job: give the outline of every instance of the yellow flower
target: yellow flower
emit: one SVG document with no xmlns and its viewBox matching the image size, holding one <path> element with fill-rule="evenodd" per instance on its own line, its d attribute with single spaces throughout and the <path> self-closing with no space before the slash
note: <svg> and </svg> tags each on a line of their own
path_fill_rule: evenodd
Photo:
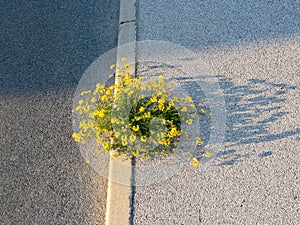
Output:
<svg viewBox="0 0 300 225">
<path fill-rule="evenodd" d="M 163 79 L 159 79 L 158 84 L 159 82 L 159 86 L 166 86 L 166 84 Z"/>
<path fill-rule="evenodd" d="M 80 128 L 82 128 L 86 125 L 86 121 L 84 120 L 82 121 L 80 121 Z"/>
<path fill-rule="evenodd" d="M 77 111 L 82 111 L 83 107 L 79 105 L 80 106 L 78 106 L 74 109 Z"/>
<path fill-rule="evenodd" d="M 135 135 L 131 135 L 130 138 L 129 138 L 131 143 L 135 142 L 136 138 L 136 136 Z"/>
<path fill-rule="evenodd" d="M 140 107 L 139 112 L 144 112 L 145 111 L 145 107 Z"/>
<path fill-rule="evenodd" d="M 125 84 L 127 85 L 131 84 L 131 82 L 130 78 L 128 79 L 124 79 Z M 129 92 L 130 89 L 129 88 L 127 92 Z"/>
<path fill-rule="evenodd" d="M 88 90 L 86 91 L 81 92 L 80 96 L 81 94 L 81 96 L 86 95 L 91 93 L 91 90 Z"/>
<path fill-rule="evenodd" d="M 146 89 L 146 87 L 144 83 L 142 83 L 140 87 L 142 91 L 145 91 Z"/>
<path fill-rule="evenodd" d="M 146 142 L 147 138 L 146 136 L 142 136 L 141 139 L 142 142 Z"/>
<path fill-rule="evenodd" d="M 122 136 L 121 139 L 122 145 L 125 146 L 128 144 L 128 140 L 127 136 Z"/>
<path fill-rule="evenodd" d="M 106 95 L 103 95 L 101 98 L 102 101 L 104 101 L 108 99 Z"/>
<path fill-rule="evenodd" d="M 90 111 L 91 107 L 89 104 L 88 106 L 84 107 L 83 108 L 84 112 L 86 113 Z"/>
<path fill-rule="evenodd" d="M 190 96 L 186 96 L 185 100 L 188 102 L 192 102 L 192 98 Z"/>
<path fill-rule="evenodd" d="M 162 98 L 158 100 L 158 103 L 162 105 L 165 103 L 165 99 L 163 98 Z"/>
<path fill-rule="evenodd" d="M 164 105 L 159 104 L 158 107 L 160 111 L 163 111 L 165 109 Z"/>
<path fill-rule="evenodd" d="M 170 140 L 168 139 L 164 139 L 159 143 L 161 144 L 165 146 L 171 145 L 170 144 Z"/>
<path fill-rule="evenodd" d="M 209 120 L 211 118 L 211 114 L 208 114 L 207 117 Z"/>
<path fill-rule="evenodd" d="M 205 109 L 201 109 L 200 111 L 203 115 L 204 113 L 205 115 L 206 111 Z"/>
<path fill-rule="evenodd" d="M 92 103 L 95 103 L 96 102 L 96 98 L 94 97 L 92 97 L 91 100 Z"/>
<path fill-rule="evenodd" d="M 176 129 L 178 128 L 174 127 L 171 129 L 171 133 L 172 132 L 174 136 L 179 135 L 180 135 L 180 131 Z"/>
<path fill-rule="evenodd" d="M 176 127 L 173 127 L 169 133 L 168 136 L 170 138 L 172 138 L 178 135 L 179 136 L 180 135 L 180 131 L 178 131 Z"/>
<path fill-rule="evenodd" d="M 115 136 L 117 139 L 120 135 L 120 132 L 115 132 Z"/>
<path fill-rule="evenodd" d="M 109 144 L 106 142 L 105 142 L 102 144 L 103 148 L 107 150 L 109 148 Z"/>
<path fill-rule="evenodd" d="M 134 117 L 135 121 L 138 121 L 142 119 L 143 118 L 139 117 L 136 116 Z"/>
<path fill-rule="evenodd" d="M 196 144 L 197 144 L 201 143 L 201 139 L 202 138 L 198 137 L 196 139 Z"/>
<path fill-rule="evenodd" d="M 111 119 L 111 123 L 114 124 L 119 124 L 119 120 L 115 117 L 112 117 Z"/>
<path fill-rule="evenodd" d="M 206 158 L 210 158 L 211 157 L 211 153 L 209 152 L 205 152 L 204 155 Z"/>
<path fill-rule="evenodd" d="M 114 64 L 113 63 L 110 67 L 111 70 L 115 68 L 116 65 Z"/>
<path fill-rule="evenodd" d="M 128 72 L 123 79 L 124 81 L 132 79 L 131 78 L 131 76 Z"/>
<path fill-rule="evenodd" d="M 94 115 L 100 118 L 104 117 L 105 113 L 105 109 L 101 109 L 99 112 L 99 110 L 95 110 Z"/>
<path fill-rule="evenodd" d="M 82 105 L 84 102 L 84 100 L 80 100 L 79 103 L 79 105 Z"/>
<path fill-rule="evenodd" d="M 177 136 L 180 136 L 181 134 L 181 133 L 178 129 L 177 131 Z"/>
<path fill-rule="evenodd" d="M 111 89 L 106 90 L 106 93 L 104 93 L 108 96 L 111 95 Z"/>
<path fill-rule="evenodd" d="M 103 141 L 101 136 L 99 135 L 101 135 L 100 130 L 98 133 L 97 131 L 96 142 L 99 144 L 103 142 Z"/>
<path fill-rule="evenodd" d="M 127 140 L 122 140 L 122 145 L 125 146 L 127 145 Z"/>
<path fill-rule="evenodd" d="M 126 57 L 122 57 L 121 60 L 122 61 L 126 61 L 128 59 Z"/>
<path fill-rule="evenodd" d="M 134 131 L 138 131 L 139 129 L 139 125 L 135 126 L 132 127 L 132 128 Z"/>
<path fill-rule="evenodd" d="M 106 84 L 102 84 L 98 83 L 97 85 L 96 83 L 96 89 L 93 94 L 96 95 L 100 90 L 100 93 L 104 93 L 105 85 Z"/>
<path fill-rule="evenodd" d="M 124 67 L 122 68 L 127 69 L 130 67 L 127 63 L 125 66 L 124 64 Z"/>
<path fill-rule="evenodd" d="M 185 107 L 184 107 L 180 110 L 183 112 L 187 112 L 187 108 Z"/>
<path fill-rule="evenodd" d="M 89 164 L 90 162 L 89 158 L 88 160 L 87 158 L 85 161 L 86 164 Z"/>
<path fill-rule="evenodd" d="M 88 128 L 89 128 L 93 129 L 95 125 L 93 120 L 88 120 Z"/>
<path fill-rule="evenodd" d="M 146 118 L 150 118 L 151 117 L 151 113 L 150 112 L 146 112 L 145 114 L 144 112 L 144 117 Z"/>
<path fill-rule="evenodd" d="M 186 123 L 190 125 L 192 124 L 192 119 L 188 119 L 187 121 L 186 119 Z"/>
<path fill-rule="evenodd" d="M 140 82 L 139 78 L 134 78 L 133 80 L 136 84 L 140 84 Z"/>
<path fill-rule="evenodd" d="M 104 89 L 105 85 L 100 83 L 97 83 L 96 86 L 97 89 Z"/>
<path fill-rule="evenodd" d="M 162 73 L 160 76 L 159 74 L 159 79 L 163 79 L 164 77 L 164 75 Z"/>
<path fill-rule="evenodd" d="M 150 100 L 152 103 L 157 102 L 157 100 L 156 96 L 153 96 Z"/>
<path fill-rule="evenodd" d="M 196 167 L 199 165 L 199 161 L 195 158 L 193 158 L 192 160 L 192 164 L 195 168 Z"/>
<path fill-rule="evenodd" d="M 170 143 L 171 143 L 169 139 L 167 139 L 166 142 L 166 146 L 170 145 Z"/>
<path fill-rule="evenodd" d="M 139 155 L 139 151 L 137 150 L 135 151 L 133 151 L 132 155 L 135 157 Z"/>
<path fill-rule="evenodd" d="M 157 133 L 157 137 L 160 141 L 161 140 L 165 137 L 165 133 L 164 132 L 161 132 Z"/>
<path fill-rule="evenodd" d="M 151 157 L 150 152 L 148 149 L 145 154 L 145 157 L 148 159 Z"/>
<path fill-rule="evenodd" d="M 172 99 L 174 102 L 175 100 L 175 102 L 179 100 L 180 99 L 176 96 L 175 95 Z"/>
<path fill-rule="evenodd" d="M 90 118 L 94 118 L 95 117 L 94 112 L 90 112 L 89 115 Z"/>
<path fill-rule="evenodd" d="M 72 137 L 75 141 L 76 142 L 81 142 L 83 139 L 81 135 L 82 134 L 77 133 L 73 133 L 72 136 Z"/>
<path fill-rule="evenodd" d="M 104 134 L 108 134 L 110 132 L 106 129 L 104 129 L 102 130 Z"/>
</svg>

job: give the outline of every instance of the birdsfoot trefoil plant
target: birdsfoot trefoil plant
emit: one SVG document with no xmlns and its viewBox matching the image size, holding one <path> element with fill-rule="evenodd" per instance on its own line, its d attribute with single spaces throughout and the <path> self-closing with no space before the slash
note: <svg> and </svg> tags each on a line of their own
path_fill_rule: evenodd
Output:
<svg viewBox="0 0 300 225">
<path fill-rule="evenodd" d="M 80 99 L 75 109 L 80 121 L 79 123 L 80 131 L 73 133 L 72 137 L 77 142 L 84 143 L 89 139 L 95 138 L 100 147 L 95 156 L 95 157 L 104 152 L 114 152 L 114 157 L 121 156 L 125 156 L 128 158 L 135 157 L 138 159 L 167 158 L 172 154 L 178 146 L 180 138 L 184 138 L 182 131 L 183 127 L 193 124 L 196 115 L 195 108 L 191 96 L 172 96 L 170 90 L 176 85 L 173 83 L 166 83 L 161 74 L 156 81 L 152 81 L 144 82 L 144 77 L 133 77 L 127 70 L 130 65 L 126 65 L 118 71 L 122 78 L 119 82 L 114 85 L 110 86 L 103 84 L 96 84 L 94 90 L 88 90 L 81 92 L 82 99 Z M 201 156 L 188 153 L 191 158 L 192 166 L 199 166 L 199 157 L 210 157 L 210 153 L 202 151 Z M 197 137 L 194 141 L 196 146 L 200 146 L 201 142 L 201 137 Z M 200 111 L 202 115 L 206 114 L 206 110 L 202 109 Z M 110 67 L 113 69 L 114 65 Z"/>
</svg>

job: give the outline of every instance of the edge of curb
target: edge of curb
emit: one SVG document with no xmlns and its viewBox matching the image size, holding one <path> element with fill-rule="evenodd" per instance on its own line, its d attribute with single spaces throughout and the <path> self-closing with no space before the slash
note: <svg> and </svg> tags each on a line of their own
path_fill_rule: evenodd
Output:
<svg viewBox="0 0 300 225">
<path fill-rule="evenodd" d="M 122 225 L 129 224 L 130 214 L 131 213 L 130 204 L 131 186 L 124 185 L 113 182 L 111 178 L 115 175 L 113 174 L 120 172 L 120 168 L 118 168 L 118 164 L 114 162 L 112 157 L 113 153 L 111 151 L 109 166 L 109 174 L 107 194 L 106 210 L 106 214 L 105 225 Z M 133 51 L 129 52 L 121 52 L 118 48 L 117 53 L 117 58 L 116 67 L 119 68 L 121 61 L 122 57 L 132 58 L 130 59 L 135 64 L 136 62 L 136 0 L 120 0 L 119 21 L 118 42 L 117 47 L 126 44 L 132 44 Z M 131 166 L 128 166 L 128 171 L 125 171 L 125 179 L 128 179 L 128 183 L 130 183 L 131 177 Z M 121 77 L 116 73 L 115 80 L 115 84 L 119 83 Z M 135 65 L 133 70 L 135 75 Z"/>
</svg>

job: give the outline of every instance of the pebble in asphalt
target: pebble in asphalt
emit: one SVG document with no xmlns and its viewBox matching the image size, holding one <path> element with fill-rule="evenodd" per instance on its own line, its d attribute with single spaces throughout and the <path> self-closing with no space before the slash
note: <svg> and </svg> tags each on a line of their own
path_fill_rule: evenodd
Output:
<svg viewBox="0 0 300 225">
<path fill-rule="evenodd" d="M 119 10 L 119 2 L 106 0 L 102 1 L 91 1 L 68 0 L 64 1 L 0 1 L 0 16 L 1 37 L 0 46 L 0 82 L 0 150 L 0 224 L 104 224 L 106 199 L 107 180 L 94 172 L 89 166 L 85 164 L 77 146 L 71 138 L 72 132 L 71 112 L 75 90 L 80 78 L 87 67 L 99 56 L 117 45 Z"/>
</svg>

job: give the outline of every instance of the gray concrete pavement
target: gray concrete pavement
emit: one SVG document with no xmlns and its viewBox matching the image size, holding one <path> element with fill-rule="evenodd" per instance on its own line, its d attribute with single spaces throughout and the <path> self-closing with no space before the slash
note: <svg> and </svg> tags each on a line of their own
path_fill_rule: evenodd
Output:
<svg viewBox="0 0 300 225">
<path fill-rule="evenodd" d="M 224 148 L 213 161 L 196 169 L 186 163 L 182 171 L 166 181 L 148 186 L 139 186 L 135 188 L 133 225 L 215 224 L 299 224 L 300 202 L 299 203 L 300 125 L 299 117 L 300 109 L 300 77 L 299 73 L 300 51 L 300 1 L 167 1 L 163 0 L 148 1 L 138 0 L 137 8 L 138 40 L 162 40 L 181 45 L 197 53 L 200 62 L 205 62 L 210 71 L 210 76 L 218 79 L 226 102 L 226 136 L 223 144 Z M 141 63 L 137 70 L 142 74 L 152 68 L 161 68 Z M 201 92 L 194 88 L 189 91 L 193 98 L 198 98 Z M 170 69 L 168 73 L 177 76 L 179 71 Z"/>
<path fill-rule="evenodd" d="M 119 1 L 68 1 L 0 1 L 0 25 L 1 29 L 0 44 L 0 147 L 0 224 L 104 224 L 106 199 L 107 180 L 94 172 L 83 160 L 78 148 L 71 138 L 72 132 L 71 112 L 75 90 L 80 78 L 87 67 L 99 56 L 117 45 L 119 10 Z"/>
</svg>

